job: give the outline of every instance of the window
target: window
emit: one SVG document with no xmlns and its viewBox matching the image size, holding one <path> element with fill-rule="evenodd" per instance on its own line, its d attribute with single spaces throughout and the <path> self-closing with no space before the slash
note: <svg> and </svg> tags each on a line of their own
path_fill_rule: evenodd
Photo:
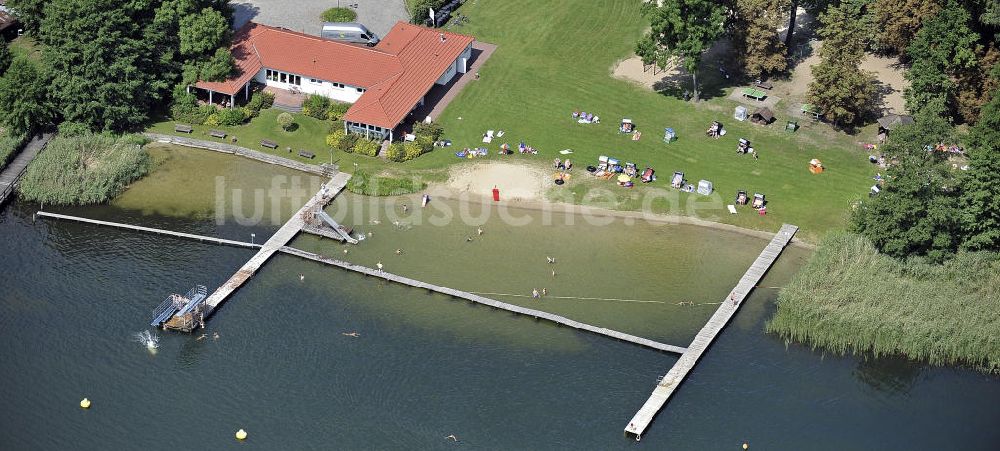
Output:
<svg viewBox="0 0 1000 451">
<path fill-rule="evenodd" d="M 356 88 L 356 91 L 359 93 L 363 93 L 366 91 L 362 88 Z"/>
<path fill-rule="evenodd" d="M 301 85 L 301 77 L 297 75 L 289 75 L 291 85 L 292 84 L 297 85 Z"/>
<path fill-rule="evenodd" d="M 315 84 L 319 84 L 321 83 L 320 80 L 314 79 L 315 78 L 310 78 L 310 83 Z"/>
<path fill-rule="evenodd" d="M 332 83 L 332 84 L 335 88 L 344 89 L 345 87 L 345 85 L 341 83 Z"/>
<path fill-rule="evenodd" d="M 282 72 L 280 75 L 279 81 L 282 83 L 286 83 L 288 82 L 287 77 L 288 74 Z"/>
</svg>

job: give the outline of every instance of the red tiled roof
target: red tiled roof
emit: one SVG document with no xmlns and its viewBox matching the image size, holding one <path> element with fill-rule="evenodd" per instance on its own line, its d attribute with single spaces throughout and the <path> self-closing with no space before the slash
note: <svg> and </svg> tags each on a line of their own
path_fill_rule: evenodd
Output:
<svg viewBox="0 0 1000 451">
<path fill-rule="evenodd" d="M 399 124 L 444 72 L 473 41 L 473 37 L 398 22 L 375 48 L 362 47 L 250 22 L 236 33 L 232 50 L 239 74 L 223 82 L 197 82 L 197 87 L 227 94 L 235 94 L 261 69 L 265 67 L 319 79 L 361 87 L 367 90 L 345 114 L 345 120 L 392 128 Z"/>
</svg>

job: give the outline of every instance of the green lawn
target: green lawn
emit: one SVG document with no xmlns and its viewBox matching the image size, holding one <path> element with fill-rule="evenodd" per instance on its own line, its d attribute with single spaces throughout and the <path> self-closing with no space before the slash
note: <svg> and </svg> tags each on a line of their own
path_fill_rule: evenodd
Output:
<svg viewBox="0 0 1000 451">
<path fill-rule="evenodd" d="M 711 180 L 727 205 L 739 188 L 765 193 L 769 202 L 768 215 L 764 218 L 744 210 L 738 215 L 712 210 L 703 215 L 718 221 L 756 229 L 776 230 L 782 221 L 801 225 L 804 238 L 815 239 L 824 231 L 844 225 L 851 200 L 865 194 L 871 183 L 872 168 L 852 137 L 804 130 L 792 135 L 783 131 L 785 116 L 778 110 L 778 121 L 768 128 L 732 120 L 732 109 L 736 104 L 720 96 L 697 107 L 610 76 L 614 63 L 631 55 L 634 44 L 649 22 L 640 15 L 640 1 L 623 0 L 583 3 L 570 0 L 547 1 L 544 13 L 520 14 L 537 6 L 529 0 L 511 0 L 503 2 L 468 2 L 461 10 L 471 21 L 456 31 L 473 34 L 480 40 L 500 45 L 497 51 L 480 72 L 482 78 L 469 84 L 438 119 L 458 147 L 481 145 L 481 135 L 486 129 L 506 130 L 505 139 L 515 146 L 521 138 L 541 151 L 534 157 L 513 156 L 496 158 L 550 162 L 562 148 L 574 149 L 573 161 L 579 166 L 596 163 L 598 155 L 607 155 L 655 168 L 660 177 L 654 185 L 666 187 L 673 171 L 684 171 L 689 181 Z M 566 188 L 578 202 L 592 186 L 619 189 L 610 182 L 588 183 L 581 173 Z M 412 162 L 414 167 L 433 167 L 458 161 L 450 152 L 436 152 Z M 637 143 L 616 132 L 622 117 L 630 117 L 644 134 Z M 582 125 L 571 120 L 570 113 L 577 108 L 600 115 L 602 125 Z M 759 161 L 735 152 L 738 137 L 749 138 L 760 154 Z M 636 209 L 643 189 L 621 190 L 620 208 Z M 718 141 L 703 135 L 712 120 L 722 120 L 729 133 Z M 820 158 L 829 170 L 819 176 L 807 171 L 810 158 Z M 667 145 L 661 141 L 664 127 L 674 127 L 680 139 Z M 689 201 L 702 196 L 681 194 L 681 204 L 672 211 L 687 212 Z M 654 210 L 667 210 L 665 203 L 654 203 Z"/>
<path fill-rule="evenodd" d="M 362 168 L 408 174 L 421 173 L 425 179 L 441 179 L 445 167 L 462 162 L 453 152 L 465 147 L 482 146 L 481 135 L 488 129 L 507 131 L 506 135 L 490 144 L 491 158 L 548 165 L 561 149 L 573 148 L 572 159 L 580 170 L 570 182 L 553 193 L 556 198 L 594 204 L 586 196 L 599 186 L 615 195 L 600 204 L 613 208 L 633 210 L 643 208 L 643 195 L 650 192 L 648 184 L 629 190 L 585 175 L 582 169 L 603 154 L 655 168 L 660 178 L 652 187 L 667 188 L 673 171 L 684 171 L 688 181 L 711 180 L 722 199 L 713 208 L 697 210 L 698 217 L 754 229 L 775 230 L 785 221 L 801 226 L 801 237 L 814 242 L 826 231 L 844 226 L 851 201 L 867 194 L 873 172 L 865 152 L 854 143 L 859 139 L 831 131 L 821 124 L 792 134 L 782 131 L 786 118 L 783 106 L 775 109 L 779 120 L 768 128 L 732 120 L 734 103 L 725 99 L 725 91 L 712 87 L 714 62 L 704 62 L 708 100 L 696 106 L 610 76 L 614 63 L 631 55 L 634 43 L 648 25 L 637 0 L 610 0 L 603 2 L 547 1 L 544 13 L 521 14 L 538 6 L 530 0 L 510 0 L 503 2 L 466 2 L 461 11 L 471 19 L 468 25 L 452 29 L 500 46 L 481 71 L 481 79 L 468 84 L 438 119 L 456 145 L 401 164 L 338 153 L 332 158 L 349 172 L 355 162 Z M 229 129 L 247 146 L 259 149 L 258 140 L 267 137 L 293 149 L 304 148 L 317 153 L 316 162 L 329 161 L 330 156 L 323 143 L 326 125 L 298 114 L 299 131 L 283 133 L 273 120 L 277 112 L 266 111 L 250 125 Z M 725 209 L 739 188 L 768 195 L 768 215 L 762 218 L 747 208 L 732 216 Z M 690 214 L 691 208 L 704 205 L 706 197 L 681 193 L 677 202 L 658 200 L 648 205 L 654 212 Z M 498 156 L 495 151 L 502 141 L 515 146 L 521 139 L 540 150 L 538 156 Z M 637 143 L 616 132 L 621 117 L 631 117 L 644 136 Z M 580 109 L 600 115 L 601 125 L 580 125 L 571 119 L 570 112 Z M 761 156 L 758 161 L 734 151 L 739 137 L 749 138 Z M 729 134 L 718 140 L 703 135 L 712 120 L 722 120 Z M 819 176 L 808 172 L 808 161 L 819 157 L 829 169 Z M 664 126 L 676 129 L 679 139 L 669 145 L 661 142 Z M 154 130 L 172 132 L 172 122 L 154 125 Z M 196 127 L 198 136 L 208 127 Z"/>
</svg>

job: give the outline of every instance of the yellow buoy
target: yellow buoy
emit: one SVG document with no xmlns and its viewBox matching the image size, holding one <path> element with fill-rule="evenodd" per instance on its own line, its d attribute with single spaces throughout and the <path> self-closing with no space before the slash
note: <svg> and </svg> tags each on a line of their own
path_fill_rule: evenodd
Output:
<svg viewBox="0 0 1000 451">
<path fill-rule="evenodd" d="M 84 409 L 89 409 L 91 405 L 91 401 L 87 398 L 85 398 L 80 401 L 80 407 Z"/>
<path fill-rule="evenodd" d="M 247 432 L 243 429 L 239 429 L 236 433 L 235 435 L 236 439 L 241 440 L 245 440 L 248 436 Z"/>
</svg>

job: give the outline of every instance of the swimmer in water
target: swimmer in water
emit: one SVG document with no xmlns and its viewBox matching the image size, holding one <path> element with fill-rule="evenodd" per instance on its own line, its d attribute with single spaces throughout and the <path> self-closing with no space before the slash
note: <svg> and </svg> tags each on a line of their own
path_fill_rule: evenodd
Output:
<svg viewBox="0 0 1000 451">
<path fill-rule="evenodd" d="M 535 298 L 539 298 L 539 293 L 537 289 L 533 289 L 532 292 L 532 297 Z"/>
<path fill-rule="evenodd" d="M 207 334 L 203 334 L 197 338 L 196 341 L 199 341 L 207 337 Z"/>
<path fill-rule="evenodd" d="M 450 435 L 445 437 L 446 439 L 450 439 L 456 442 L 458 441 L 457 437 L 453 434 Z"/>
<path fill-rule="evenodd" d="M 478 229 L 477 227 L 477 232 L 480 237 L 483 233 L 483 230 L 480 226 Z"/>
<path fill-rule="evenodd" d="M 466 242 L 472 242 L 473 240 L 470 235 L 466 238 Z"/>
<path fill-rule="evenodd" d="M 360 337 L 360 334 L 358 332 L 354 331 L 350 332 L 345 332 L 341 334 L 345 336 L 356 337 L 354 338 Z"/>
<path fill-rule="evenodd" d="M 304 276 L 303 274 L 299 274 L 299 278 L 301 282 L 302 281 L 304 280 Z"/>
<path fill-rule="evenodd" d="M 213 335 L 213 340 L 215 340 L 219 339 L 220 336 L 218 332 L 214 332 Z"/>
<path fill-rule="evenodd" d="M 400 249 L 396 249 L 395 253 L 397 254 L 395 255 L 400 255 L 402 254 L 402 250 Z"/>
</svg>

